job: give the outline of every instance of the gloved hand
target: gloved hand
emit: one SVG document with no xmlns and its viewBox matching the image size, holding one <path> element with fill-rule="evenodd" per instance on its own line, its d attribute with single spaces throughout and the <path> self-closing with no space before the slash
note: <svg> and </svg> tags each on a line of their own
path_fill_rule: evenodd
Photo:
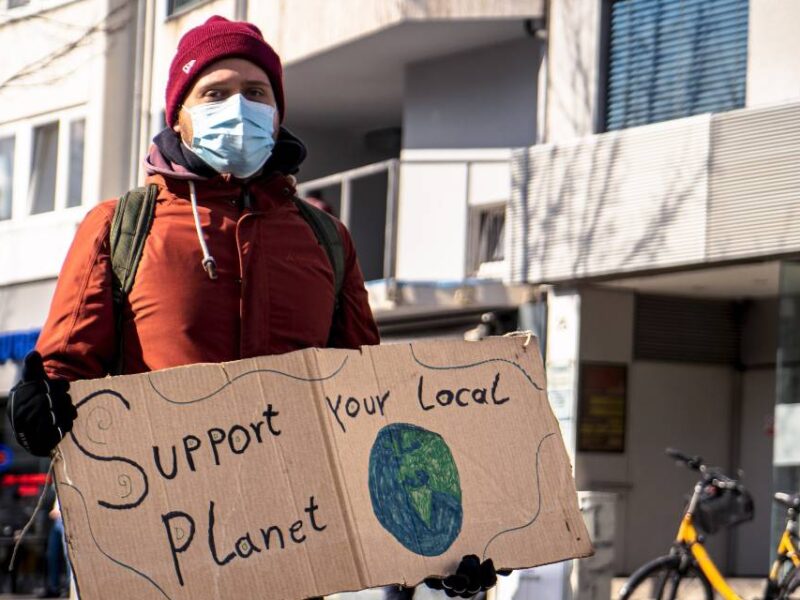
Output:
<svg viewBox="0 0 800 600">
<path fill-rule="evenodd" d="M 41 355 L 33 350 L 24 359 L 22 378 L 11 390 L 7 408 L 7 413 L 17 440 L 21 446 L 31 453 L 38 456 L 48 456 L 67 432 L 71 430 L 73 421 L 77 416 L 77 412 L 68 393 L 69 382 L 62 380 L 50 380 L 45 373 Z"/>
<path fill-rule="evenodd" d="M 488 559 L 481 563 L 477 555 L 465 555 L 456 570 L 456 574 L 443 578 L 425 578 L 424 583 L 430 588 L 436 590 L 444 590 L 448 597 L 470 598 L 480 592 L 492 588 L 497 582 L 497 575 L 507 575 L 512 571 L 508 570 L 496 571 L 492 560 Z"/>
</svg>

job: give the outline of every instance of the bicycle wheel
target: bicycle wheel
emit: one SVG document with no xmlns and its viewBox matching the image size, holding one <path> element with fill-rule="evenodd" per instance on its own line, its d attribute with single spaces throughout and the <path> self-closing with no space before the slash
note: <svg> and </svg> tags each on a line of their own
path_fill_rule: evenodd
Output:
<svg viewBox="0 0 800 600">
<path fill-rule="evenodd" d="M 779 600 L 800 600 L 800 570 L 796 567 L 792 567 L 790 571 L 780 580 L 780 586 L 776 598 Z"/>
<path fill-rule="evenodd" d="M 620 591 L 620 600 L 713 600 L 713 590 L 710 583 L 699 569 L 692 562 L 681 566 L 681 556 L 664 556 L 642 566 L 633 574 Z"/>
</svg>

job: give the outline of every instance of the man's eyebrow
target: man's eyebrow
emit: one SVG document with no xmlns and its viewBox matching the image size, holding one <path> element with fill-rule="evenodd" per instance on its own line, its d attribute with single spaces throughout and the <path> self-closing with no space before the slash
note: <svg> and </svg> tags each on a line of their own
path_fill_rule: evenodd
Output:
<svg viewBox="0 0 800 600">
<path fill-rule="evenodd" d="M 220 87 L 230 86 L 231 82 L 228 80 L 217 80 L 219 81 L 214 81 L 202 84 L 198 88 L 199 91 L 204 91 Z"/>
<path fill-rule="evenodd" d="M 270 86 L 271 88 L 271 83 L 267 80 L 262 80 L 258 79 L 260 80 L 247 80 L 242 83 L 245 85 L 257 85 Z"/>
</svg>

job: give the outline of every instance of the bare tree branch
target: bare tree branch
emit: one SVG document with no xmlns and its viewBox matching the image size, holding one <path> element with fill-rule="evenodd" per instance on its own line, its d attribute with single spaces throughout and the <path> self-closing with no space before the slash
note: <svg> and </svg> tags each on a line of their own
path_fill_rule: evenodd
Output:
<svg viewBox="0 0 800 600">
<path fill-rule="evenodd" d="M 109 12 L 97 23 L 84 31 L 80 36 L 47 55 L 30 63 L 0 82 L 0 90 L 10 86 L 16 81 L 27 77 L 41 71 L 78 48 L 86 44 L 94 35 L 102 33 L 111 35 L 125 28 L 129 22 L 130 17 L 113 26 L 109 25 L 110 21 L 117 15 L 128 8 L 127 4 L 121 4 Z"/>
</svg>

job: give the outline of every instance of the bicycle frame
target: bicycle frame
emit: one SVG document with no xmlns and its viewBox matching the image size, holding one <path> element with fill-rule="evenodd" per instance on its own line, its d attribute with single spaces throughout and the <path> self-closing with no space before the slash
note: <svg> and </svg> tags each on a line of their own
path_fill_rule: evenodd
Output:
<svg viewBox="0 0 800 600">
<path fill-rule="evenodd" d="M 698 566 L 715 590 L 726 600 L 743 600 L 740 596 L 731 588 L 704 547 L 703 536 L 699 534 L 693 523 L 693 516 L 703 487 L 703 483 L 698 483 L 678 531 L 676 538 L 676 545 L 686 549 L 690 552 Z M 769 584 L 768 588 L 776 589 L 779 584 L 780 570 L 784 563 L 789 559 L 795 566 L 800 567 L 800 557 L 794 543 L 792 535 L 796 530 L 797 522 L 791 515 L 778 545 L 777 554 L 768 577 Z M 764 595 L 769 598 L 769 590 Z"/>
<path fill-rule="evenodd" d="M 676 538 L 676 542 L 686 547 L 691 553 L 698 566 L 715 590 L 726 600 L 743 600 L 729 585 L 706 550 L 692 521 L 692 514 L 687 511 L 682 521 Z"/>
<path fill-rule="evenodd" d="M 769 581 L 777 585 L 781 567 L 787 560 L 791 560 L 795 567 L 800 567 L 800 556 L 798 556 L 798 551 L 794 544 L 792 536 L 793 530 L 796 526 L 796 522 L 790 519 L 780 539 L 777 551 L 777 555 L 769 574 Z"/>
</svg>

